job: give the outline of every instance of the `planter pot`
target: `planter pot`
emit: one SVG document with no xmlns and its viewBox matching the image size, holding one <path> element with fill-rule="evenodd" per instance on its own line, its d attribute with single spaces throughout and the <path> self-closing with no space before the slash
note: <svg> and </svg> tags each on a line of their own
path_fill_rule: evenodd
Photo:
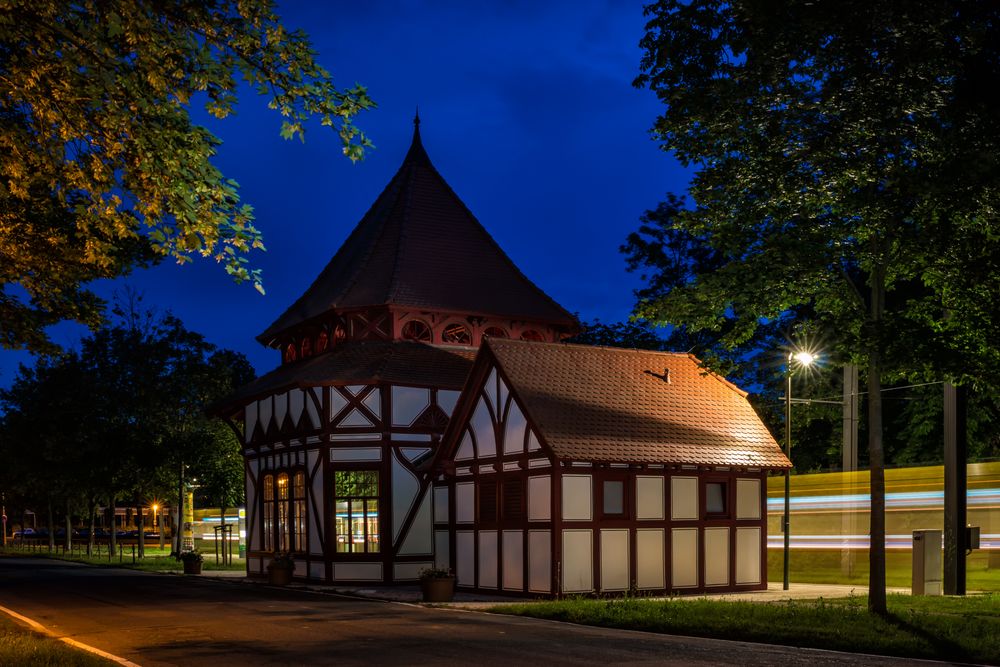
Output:
<svg viewBox="0 0 1000 667">
<path fill-rule="evenodd" d="M 285 567 L 276 567 L 272 565 L 268 565 L 268 582 L 272 585 L 279 585 L 281 586 L 290 584 L 292 579 L 293 568 Z"/>
<path fill-rule="evenodd" d="M 202 571 L 202 562 L 192 561 L 183 561 L 183 570 L 185 575 L 200 575 Z"/>
<path fill-rule="evenodd" d="M 423 579 L 420 583 L 424 601 L 431 602 L 447 602 L 453 600 L 456 580 L 454 576 L 446 577 Z"/>
</svg>

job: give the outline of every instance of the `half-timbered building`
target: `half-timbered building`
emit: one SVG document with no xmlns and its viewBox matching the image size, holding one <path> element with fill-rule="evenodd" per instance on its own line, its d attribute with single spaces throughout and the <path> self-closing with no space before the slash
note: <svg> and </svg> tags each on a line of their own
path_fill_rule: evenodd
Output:
<svg viewBox="0 0 1000 667">
<path fill-rule="evenodd" d="M 422 145 L 417 121 L 411 146 L 398 171 L 313 284 L 257 340 L 281 353 L 281 365 L 228 398 L 218 410 L 239 432 L 244 444 L 247 508 L 248 574 L 262 576 L 274 552 L 292 552 L 296 578 L 346 584 L 413 582 L 430 565 L 454 568 L 460 587 L 534 595 L 586 591 L 744 589 L 766 586 L 764 478 L 768 470 L 789 465 L 738 389 L 716 376 L 703 374 L 689 356 L 570 346 L 559 342 L 578 330 L 577 320 L 525 277 L 502 251 L 432 165 Z"/>
<path fill-rule="evenodd" d="M 703 369 L 691 355 L 553 343 L 530 343 L 491 339 L 482 345 L 438 456 L 449 474 L 439 474 L 434 486 L 436 542 L 450 550 L 437 558 L 455 567 L 460 587 L 525 594 L 600 593 L 766 589 L 766 473 L 789 463 L 738 387 Z"/>
</svg>

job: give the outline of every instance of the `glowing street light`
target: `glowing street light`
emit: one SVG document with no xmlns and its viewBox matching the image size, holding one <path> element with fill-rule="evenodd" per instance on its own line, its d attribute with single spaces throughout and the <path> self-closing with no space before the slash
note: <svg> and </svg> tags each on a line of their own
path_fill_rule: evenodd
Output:
<svg viewBox="0 0 1000 667">
<path fill-rule="evenodd" d="M 785 452 L 787 457 L 791 460 L 791 418 L 793 362 L 804 368 L 808 367 L 817 361 L 817 355 L 808 351 L 800 350 L 789 352 L 787 361 L 785 403 L 786 420 L 785 427 Z M 784 541 L 783 548 L 783 590 L 789 590 L 789 562 L 790 540 L 790 469 L 785 471 L 784 482 L 784 501 L 783 524 Z"/>
</svg>

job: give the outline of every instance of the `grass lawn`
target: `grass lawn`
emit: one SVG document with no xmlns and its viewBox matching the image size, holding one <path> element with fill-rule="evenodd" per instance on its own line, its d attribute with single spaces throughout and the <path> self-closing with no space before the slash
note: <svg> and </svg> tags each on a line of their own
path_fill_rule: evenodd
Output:
<svg viewBox="0 0 1000 667">
<path fill-rule="evenodd" d="M 44 667 L 106 667 L 117 664 L 103 658 L 69 646 L 57 640 L 47 637 L 25 628 L 17 624 L 4 615 L 0 614 L 0 665 L 28 665 Z"/>
<path fill-rule="evenodd" d="M 8 547 L 4 553 L 12 556 L 49 558 L 109 567 L 121 567 L 145 571 L 168 572 L 181 572 L 184 566 L 181 562 L 169 556 L 170 551 L 169 547 L 162 549 L 146 546 L 146 558 L 133 557 L 131 547 L 126 548 L 123 555 L 114 555 L 110 560 L 107 554 L 88 556 L 80 551 L 66 552 L 60 549 L 50 552 L 46 549 L 20 549 Z M 246 571 L 246 561 L 233 556 L 232 565 L 217 563 L 213 553 L 204 553 L 203 570 L 219 570 Z"/>
<path fill-rule="evenodd" d="M 864 597 L 826 600 L 771 602 L 627 598 L 614 600 L 577 599 L 498 606 L 490 611 L 593 625 L 664 633 L 916 658 L 926 658 L 1000 664 L 1000 594 L 992 593 L 961 598 L 889 595 L 889 616 L 885 619 L 868 614 Z"/>
<path fill-rule="evenodd" d="M 853 566 L 845 569 L 840 550 L 792 550 L 790 554 L 790 582 L 809 583 L 858 585 L 867 587 L 869 572 L 868 551 L 855 551 Z M 973 553 L 966 558 L 967 574 L 967 591 L 1000 591 L 1000 564 L 991 552 L 980 550 Z M 911 582 L 912 555 L 910 551 L 886 550 L 886 577 L 888 586 L 910 588 Z M 781 549 L 768 549 L 768 580 L 781 582 L 783 576 L 783 558 Z"/>
</svg>

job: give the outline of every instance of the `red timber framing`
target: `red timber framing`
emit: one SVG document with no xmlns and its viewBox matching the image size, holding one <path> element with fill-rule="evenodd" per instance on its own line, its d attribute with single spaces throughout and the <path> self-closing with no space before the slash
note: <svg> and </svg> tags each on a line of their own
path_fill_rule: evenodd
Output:
<svg viewBox="0 0 1000 667">
<path fill-rule="evenodd" d="M 448 431 L 436 467 L 455 471 L 450 475 L 438 475 L 435 484 L 435 504 L 448 509 L 436 514 L 435 531 L 448 537 L 448 552 L 437 557 L 457 571 L 459 587 L 496 594 L 558 596 L 563 594 L 686 593 L 766 589 L 766 470 L 759 467 L 711 466 L 668 463 L 585 461 L 560 458 L 546 442 L 544 426 L 536 422 L 516 387 L 488 351 L 481 351 Z"/>
<path fill-rule="evenodd" d="M 263 481 L 266 476 L 305 471 L 307 510 L 305 548 L 292 551 L 297 563 L 294 577 L 351 584 L 413 582 L 423 568 L 432 567 L 434 557 L 429 474 L 421 464 L 433 455 L 458 396 L 458 390 L 424 386 L 402 386 L 389 383 L 355 384 L 291 389 L 252 401 L 244 411 L 245 427 L 253 430 L 245 448 L 248 516 L 248 573 L 263 576 L 271 555 L 281 547 L 276 515 L 271 516 L 270 527 L 273 537 L 269 544 L 265 537 L 265 499 Z M 336 492 L 338 473 L 377 472 L 378 495 L 362 520 L 367 526 L 367 539 L 361 548 L 344 532 L 350 522 L 339 522 Z M 318 427 L 311 424 L 318 415 Z M 306 401 L 301 407 L 298 396 Z"/>
</svg>

